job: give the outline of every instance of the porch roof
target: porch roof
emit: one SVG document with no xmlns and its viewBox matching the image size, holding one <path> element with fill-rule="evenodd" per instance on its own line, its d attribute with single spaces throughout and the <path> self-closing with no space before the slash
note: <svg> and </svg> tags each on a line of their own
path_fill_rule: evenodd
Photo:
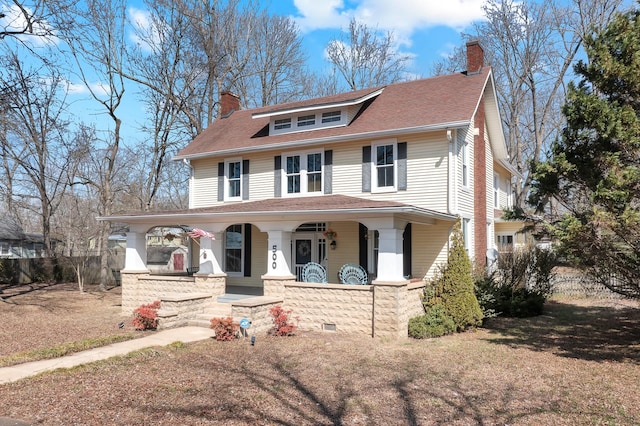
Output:
<svg viewBox="0 0 640 426">
<path fill-rule="evenodd" d="M 392 217 L 410 222 L 426 224 L 434 224 L 436 220 L 454 221 L 457 216 L 393 201 L 381 201 L 341 195 L 324 195 L 315 197 L 276 198 L 247 202 L 239 202 L 209 207 L 166 211 L 128 213 L 106 217 L 98 217 L 98 220 L 136 224 L 168 225 L 196 223 L 214 223 L 272 221 L 295 221 L 356 220 L 362 218 Z"/>
</svg>

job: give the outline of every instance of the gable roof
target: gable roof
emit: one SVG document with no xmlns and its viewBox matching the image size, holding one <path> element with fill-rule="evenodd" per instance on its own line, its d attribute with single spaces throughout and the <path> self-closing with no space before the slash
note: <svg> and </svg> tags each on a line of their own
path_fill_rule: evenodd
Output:
<svg viewBox="0 0 640 426">
<path fill-rule="evenodd" d="M 492 80 L 490 67 L 485 67 L 480 72 L 469 75 L 462 73 L 417 80 L 308 100 L 249 110 L 236 111 L 228 117 L 218 119 L 176 155 L 175 159 L 192 159 L 271 149 L 302 146 L 323 143 L 381 137 L 390 137 L 394 135 L 468 126 L 472 121 L 488 82 Z M 272 115 L 288 113 L 349 103 L 365 98 L 361 112 L 346 126 L 323 128 L 302 132 L 268 135 L 269 120 Z"/>
</svg>

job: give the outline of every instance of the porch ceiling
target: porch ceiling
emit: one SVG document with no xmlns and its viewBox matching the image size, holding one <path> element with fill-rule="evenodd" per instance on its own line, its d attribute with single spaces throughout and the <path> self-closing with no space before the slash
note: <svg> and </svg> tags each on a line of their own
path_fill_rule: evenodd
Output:
<svg viewBox="0 0 640 426">
<path fill-rule="evenodd" d="M 436 220 L 454 221 L 456 216 L 393 201 L 381 201 L 341 195 L 324 195 L 315 197 L 278 198 L 247 202 L 227 203 L 219 206 L 180 210 L 131 213 L 98 218 L 98 220 L 136 224 L 170 225 L 175 224 L 230 222 L 245 223 L 271 221 L 325 221 L 354 220 L 385 217 L 390 217 L 414 223 L 434 224 Z"/>
</svg>

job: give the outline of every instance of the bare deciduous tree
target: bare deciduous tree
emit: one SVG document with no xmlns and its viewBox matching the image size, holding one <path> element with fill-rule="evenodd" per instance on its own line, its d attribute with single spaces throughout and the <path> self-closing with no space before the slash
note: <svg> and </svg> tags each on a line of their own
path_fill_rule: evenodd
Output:
<svg viewBox="0 0 640 426">
<path fill-rule="evenodd" d="M 11 210 L 16 210 L 15 204 L 19 203 L 21 208 L 33 211 L 39 219 L 44 241 L 44 252 L 47 257 L 52 257 L 51 221 L 68 186 L 69 176 L 75 169 L 74 159 L 71 153 L 72 145 L 68 139 L 68 124 L 63 117 L 66 107 L 62 77 L 58 71 L 47 65 L 39 70 L 29 70 L 15 53 L 4 57 L 4 70 L 0 74 L 3 87 L 9 87 L 7 81 L 11 81 L 12 89 L 4 110 L 3 134 L 0 140 L 2 146 L 4 171 L 9 175 L 10 191 L 6 195 Z"/>
<path fill-rule="evenodd" d="M 38 0 L 29 2 L 13 0 L 0 9 L 0 39 L 7 37 L 16 37 L 24 35 L 49 36 L 53 34 L 51 28 L 47 22 L 48 8 L 51 4 L 47 5 L 46 0 Z"/>
<path fill-rule="evenodd" d="M 493 68 L 511 162 L 524 177 L 520 185 L 515 188 L 516 205 L 524 208 L 531 183 L 529 168 L 531 161 L 538 161 L 545 153 L 563 125 L 560 109 L 564 100 L 566 83 L 570 76 L 571 66 L 580 50 L 585 34 L 603 26 L 621 4 L 621 0 L 575 0 L 569 5 L 562 5 L 555 0 L 545 0 L 541 2 L 527 1 L 522 2 L 490 0 L 483 6 L 487 20 L 474 26 L 475 35 L 463 34 L 464 39 L 479 39 L 485 50 L 486 60 Z M 450 58 L 436 65 L 433 71 L 439 75 L 464 69 L 465 53 L 463 48 L 458 48 Z"/>
<path fill-rule="evenodd" d="M 354 90 L 397 82 L 405 79 L 406 64 L 409 59 L 408 55 L 399 53 L 396 48 L 393 34 L 389 32 L 380 37 L 377 30 L 351 19 L 346 36 L 331 40 L 327 46 L 326 51 L 328 59 L 343 77 L 349 89 Z"/>
<path fill-rule="evenodd" d="M 119 153 L 122 143 L 121 130 L 122 120 L 118 114 L 118 109 L 123 99 L 125 91 L 124 78 L 116 71 L 121 69 L 126 49 L 125 31 L 126 13 L 126 2 L 122 0 L 88 0 L 65 9 L 57 17 L 59 35 L 69 48 L 74 60 L 81 79 L 94 100 L 100 105 L 111 122 L 112 127 L 104 130 L 105 137 L 101 138 L 99 147 L 92 152 L 94 169 L 92 174 L 85 176 L 86 181 L 94 187 L 99 194 L 99 215 L 110 216 L 113 212 L 117 189 L 114 184 L 117 183 L 120 158 Z M 110 272 L 108 265 L 108 239 L 111 229 L 110 222 L 100 222 L 101 289 L 105 290 Z M 93 84 L 92 78 L 97 78 L 100 83 L 97 87 Z M 72 25 L 65 24 L 73 21 Z"/>
</svg>

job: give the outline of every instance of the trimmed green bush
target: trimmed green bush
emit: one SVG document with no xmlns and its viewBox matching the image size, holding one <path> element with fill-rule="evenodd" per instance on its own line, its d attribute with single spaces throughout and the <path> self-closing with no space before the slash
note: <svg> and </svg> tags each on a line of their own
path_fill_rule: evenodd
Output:
<svg viewBox="0 0 640 426">
<path fill-rule="evenodd" d="M 457 331 L 462 331 L 480 325 L 484 317 L 475 294 L 471 263 L 465 248 L 461 228 L 461 223 L 459 219 L 454 226 L 452 237 L 452 245 L 448 255 L 447 262 L 438 275 L 425 290 L 425 307 L 429 308 L 438 305 L 443 305 L 447 315 L 453 319 Z"/>
<path fill-rule="evenodd" d="M 435 305 L 430 307 L 424 315 L 410 319 L 409 324 L 408 333 L 410 337 L 419 339 L 424 338 L 439 337 L 444 335 L 453 333 L 456 329 L 454 322 L 447 314 L 443 305 Z"/>
</svg>

